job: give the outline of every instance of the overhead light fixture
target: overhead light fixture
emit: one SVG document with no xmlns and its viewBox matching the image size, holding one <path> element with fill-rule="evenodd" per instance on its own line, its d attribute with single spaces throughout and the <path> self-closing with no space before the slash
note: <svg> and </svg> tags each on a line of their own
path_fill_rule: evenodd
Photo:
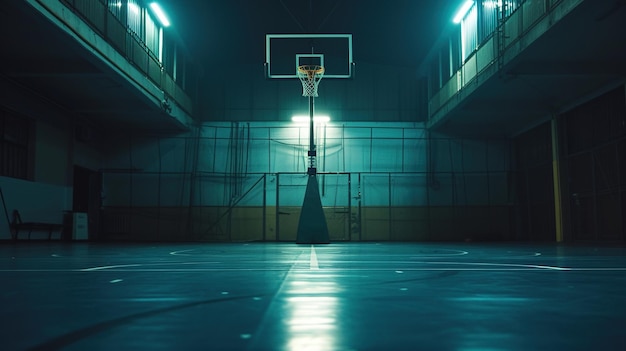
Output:
<svg viewBox="0 0 626 351">
<path fill-rule="evenodd" d="M 453 22 L 457 24 L 460 23 L 467 14 L 471 8 L 474 4 L 474 0 L 467 0 L 462 6 L 456 14 L 453 20 Z"/>
<path fill-rule="evenodd" d="M 155 2 L 150 3 L 150 7 L 159 20 L 161 24 L 165 27 L 169 27 L 170 23 L 165 13 L 160 6 Z"/>
<path fill-rule="evenodd" d="M 297 115 L 292 117 L 292 122 L 297 123 L 307 123 L 310 121 L 310 117 L 308 116 L 301 115 Z M 314 120 L 313 118 L 314 123 L 320 123 L 325 124 L 329 122 L 331 117 L 322 115 L 323 116 L 314 116 Z"/>
</svg>

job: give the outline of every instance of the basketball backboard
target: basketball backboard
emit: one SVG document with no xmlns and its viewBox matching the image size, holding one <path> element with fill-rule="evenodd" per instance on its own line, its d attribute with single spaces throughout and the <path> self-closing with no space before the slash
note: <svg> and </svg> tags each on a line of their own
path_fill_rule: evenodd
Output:
<svg viewBox="0 0 626 351">
<path fill-rule="evenodd" d="M 266 34 L 266 60 L 265 64 L 267 78 L 276 79 L 298 78 L 297 71 L 298 66 L 305 65 L 316 65 L 323 66 L 325 70 L 324 79 L 340 79 L 351 78 L 353 73 L 352 40 L 352 34 Z"/>
</svg>

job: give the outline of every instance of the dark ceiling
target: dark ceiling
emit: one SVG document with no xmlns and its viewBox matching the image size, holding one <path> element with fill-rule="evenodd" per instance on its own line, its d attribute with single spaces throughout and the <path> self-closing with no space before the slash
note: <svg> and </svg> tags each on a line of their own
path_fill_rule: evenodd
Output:
<svg viewBox="0 0 626 351">
<path fill-rule="evenodd" d="M 368 62 L 417 68 L 445 31 L 453 27 L 451 19 L 462 0 L 390 0 L 385 2 L 368 0 L 159 0 L 171 18 L 172 25 L 168 30 L 182 40 L 199 65 L 228 65 L 235 68 L 244 63 L 263 65 L 265 51 L 265 35 L 283 33 L 348 33 L 353 35 L 354 62 Z M 462 135 L 507 136 L 514 135 L 567 106 L 571 106 L 601 90 L 624 82 L 626 53 L 626 0 L 586 0 L 499 72 L 433 124 L 432 128 Z M 42 96 L 78 118 L 86 118 L 111 127 L 178 129 L 182 128 L 157 105 L 143 97 L 117 74 L 104 66 L 95 57 L 26 5 L 26 1 L 9 1 L 0 10 L 0 30 L 11 35 L 5 37 L 0 55 L 0 87 L 6 91 L 15 87 Z M 11 96 L 5 94 L 0 101 L 15 104 Z"/>
<path fill-rule="evenodd" d="M 451 19 L 462 0 L 391 0 L 387 1 L 373 0 L 159 0 L 171 18 L 172 26 L 168 29 L 178 34 L 198 61 L 208 63 L 262 63 L 265 57 L 265 34 L 337 33 L 353 35 L 354 62 L 364 61 L 416 67 L 424 58 L 445 27 L 451 25 Z"/>
<path fill-rule="evenodd" d="M 0 52 L 0 88 L 6 92 L 0 99 L 0 105 L 33 116 L 37 115 L 41 118 L 51 118 L 45 109 L 54 109 L 66 116 L 70 116 L 76 124 L 94 126 L 97 130 L 108 129 L 122 130 L 129 129 L 180 130 L 186 127 L 167 114 L 157 105 L 148 99 L 117 72 L 102 64 L 101 60 L 28 5 L 26 1 L 9 1 L 0 10 L 0 31 L 11 34 L 3 37 L 3 48 Z M 45 104 L 44 110 L 32 103 L 33 98 Z"/>
<path fill-rule="evenodd" d="M 368 62 L 416 68 L 425 57 L 444 28 L 451 25 L 451 18 L 461 0 L 391 0 L 386 2 L 365 0 L 158 0 L 173 24 L 167 29 L 187 50 L 195 64 L 206 67 L 220 65 L 236 70 L 242 64 L 258 64 L 260 68 L 265 60 L 265 34 L 333 33 L 352 34 L 355 63 Z M 159 129 L 177 129 L 182 126 L 152 102 L 147 100 L 116 73 L 109 69 L 65 33 L 31 8 L 26 1 L 6 3 L 0 11 L 0 28 L 5 33 L 14 33 L 5 38 L 0 56 L 0 82 L 9 89 L 20 89 L 45 98 L 49 102 L 79 120 L 92 121 L 98 126 L 134 129 L 154 128 Z M 5 97 L 9 104 L 18 105 L 13 98 Z"/>
</svg>

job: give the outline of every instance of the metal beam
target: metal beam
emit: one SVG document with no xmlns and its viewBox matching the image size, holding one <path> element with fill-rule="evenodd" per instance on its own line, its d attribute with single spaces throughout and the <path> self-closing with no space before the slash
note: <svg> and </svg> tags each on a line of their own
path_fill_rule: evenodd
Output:
<svg viewBox="0 0 626 351">
<path fill-rule="evenodd" d="M 52 59 L 44 57 L 33 59 L 13 59 L 3 60 L 4 74 L 14 77 L 35 77 L 39 76 L 44 77 L 61 77 L 65 76 L 82 77 L 86 78 L 108 76 L 85 60 L 67 59 Z"/>
<path fill-rule="evenodd" d="M 623 75 L 626 71 L 626 67 L 621 61 L 609 62 L 552 62 L 530 61 L 525 61 L 509 69 L 505 69 L 505 74 L 513 76 L 610 76 Z"/>
</svg>

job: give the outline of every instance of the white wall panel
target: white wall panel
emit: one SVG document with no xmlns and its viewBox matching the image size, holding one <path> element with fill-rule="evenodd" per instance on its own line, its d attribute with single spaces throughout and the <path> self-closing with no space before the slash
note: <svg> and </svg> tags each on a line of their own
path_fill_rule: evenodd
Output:
<svg viewBox="0 0 626 351">
<path fill-rule="evenodd" d="M 189 174 L 161 174 L 160 179 L 159 202 L 160 206 L 171 207 L 185 207 L 189 204 L 190 194 L 191 178 Z"/>
<path fill-rule="evenodd" d="M 322 206 L 335 207 L 347 207 L 349 203 L 348 192 L 348 174 L 326 174 L 324 175 L 319 175 L 320 191 L 322 203 Z"/>
<path fill-rule="evenodd" d="M 193 160 L 190 155 L 192 150 L 190 150 L 191 145 L 186 138 L 163 138 L 158 140 L 158 150 L 160 157 L 160 172 L 184 172 L 186 167 L 190 165 Z"/>
<path fill-rule="evenodd" d="M 402 166 L 402 145 L 403 139 L 372 139 L 372 151 L 371 172 L 401 172 Z"/>
<path fill-rule="evenodd" d="M 402 172 L 422 172 L 426 170 L 427 160 L 426 154 L 427 150 L 427 143 L 426 139 L 404 139 L 403 153 L 404 153 L 403 157 Z"/>
<path fill-rule="evenodd" d="M 195 162 L 197 162 L 197 172 L 215 172 L 215 164 L 216 158 L 212 156 L 216 154 L 216 139 L 212 138 L 201 138 L 197 141 L 198 145 L 198 156 Z"/>
<path fill-rule="evenodd" d="M 390 206 L 390 179 L 389 175 L 383 174 L 368 174 L 362 176 L 362 202 L 364 206 Z"/>
<path fill-rule="evenodd" d="M 132 206 L 145 207 L 155 206 L 159 204 L 159 193 L 160 191 L 159 174 L 143 174 L 139 173 L 132 175 L 131 192 L 131 202 Z"/>
<path fill-rule="evenodd" d="M 346 170 L 350 172 L 370 172 L 371 168 L 370 160 L 371 160 L 371 139 L 345 139 L 344 144 L 345 149 Z"/>
<path fill-rule="evenodd" d="M 424 206 L 428 205 L 427 175 L 422 173 L 423 174 L 393 175 L 391 179 L 391 206 Z"/>
<path fill-rule="evenodd" d="M 455 175 L 451 173 L 439 173 L 431 176 L 433 177 L 428 183 L 428 203 L 432 206 L 452 206 L 455 202 L 455 196 L 456 192 L 454 186 Z"/>
<path fill-rule="evenodd" d="M 268 166 L 270 161 L 270 146 L 269 148 L 271 142 L 267 139 L 252 139 L 250 142 L 249 152 L 248 167 L 248 171 L 251 173 L 261 173 L 268 172 L 269 168 Z"/>
</svg>

